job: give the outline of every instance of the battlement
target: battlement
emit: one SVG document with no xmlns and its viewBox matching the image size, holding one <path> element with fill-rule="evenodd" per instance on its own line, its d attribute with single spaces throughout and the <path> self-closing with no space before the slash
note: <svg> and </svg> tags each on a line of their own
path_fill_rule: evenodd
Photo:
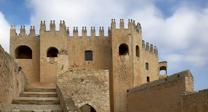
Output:
<svg viewBox="0 0 208 112">
<path fill-rule="evenodd" d="M 111 27 L 112 31 L 114 29 L 134 29 L 139 33 L 143 32 L 142 31 L 141 25 L 138 21 L 138 23 L 134 22 L 136 21 L 132 19 L 128 19 L 128 23 L 127 27 L 125 27 L 125 23 L 124 19 L 120 19 L 120 21 L 118 27 L 116 25 L 116 19 L 112 19 L 111 22 Z"/>
<path fill-rule="evenodd" d="M 72 37 L 79 37 L 77 36 L 82 37 L 105 37 L 105 33 L 104 30 L 105 30 L 103 26 L 101 26 L 97 28 L 94 26 L 90 27 L 90 29 L 86 29 L 88 28 L 85 26 L 82 27 L 81 30 L 76 26 L 72 27 L 72 35 L 70 35 L 70 28 L 65 26 L 65 21 L 60 20 L 59 28 L 60 29 L 56 30 L 56 25 L 55 20 L 52 20 L 50 21 L 49 30 L 46 29 L 46 23 L 45 21 L 41 21 L 40 24 L 40 35 L 41 33 L 54 32 L 59 32 L 64 33 L 69 36 Z M 31 36 L 35 36 L 35 26 L 31 26 L 29 32 L 29 34 L 26 33 L 26 27 L 22 25 L 20 28 L 20 32 L 18 35 L 17 32 L 16 26 L 12 25 L 10 29 L 10 33 L 15 36 L 18 37 L 24 37 Z M 108 34 L 110 29 L 111 28 L 108 28 Z M 89 35 L 88 33 L 89 31 Z M 79 32 L 80 31 L 82 32 Z M 82 35 L 79 35 L 80 34 Z"/>
<path fill-rule="evenodd" d="M 106 35 L 107 35 L 106 38 L 111 32 L 111 30 L 117 29 L 131 29 L 135 30 L 139 33 L 141 33 L 141 27 L 140 23 L 135 24 L 135 20 L 129 19 L 128 22 L 128 26 L 129 27 L 125 28 L 125 24 L 124 19 L 120 19 L 120 23 L 118 28 L 116 26 L 116 20 L 114 19 L 112 19 L 111 23 L 111 27 L 108 27 L 108 31 L 109 32 L 105 33 L 105 28 L 102 26 L 101 26 L 97 28 L 94 26 L 90 27 L 90 29 L 89 29 L 85 26 L 84 25 L 81 29 L 81 31 L 77 26 L 71 27 L 73 29 L 70 29 L 68 26 L 67 28 L 64 20 L 59 21 L 61 22 L 59 24 L 59 28 L 60 29 L 56 30 L 56 24 L 55 20 L 51 20 L 49 26 L 49 30 L 47 30 L 47 28 L 46 21 L 41 21 L 40 24 L 40 30 L 39 28 L 40 36 L 42 33 L 53 32 L 60 32 L 67 35 L 71 37 L 103 37 Z M 35 26 L 31 26 L 27 34 L 26 28 L 23 24 L 20 28 L 20 31 L 18 35 L 16 29 L 16 28 L 13 24 L 10 29 L 10 31 L 11 35 L 19 37 L 28 37 L 26 36 L 34 37 L 36 36 L 35 31 Z M 70 30 L 73 30 L 72 31 L 71 36 L 70 34 Z M 98 36 L 97 34 L 98 31 Z M 80 31 L 82 32 L 79 32 Z"/>
<path fill-rule="evenodd" d="M 43 32 L 62 32 L 66 34 L 71 37 L 100 37 L 104 37 L 104 28 L 105 27 L 101 26 L 99 28 L 98 36 L 96 34 L 96 30 L 95 26 L 91 26 L 90 29 L 89 29 L 85 26 L 81 27 L 81 32 L 78 31 L 80 31 L 78 27 L 78 26 L 71 27 L 73 28 L 71 29 L 68 27 L 66 27 L 65 22 L 66 21 L 60 21 L 59 28 L 59 29 L 60 30 L 56 31 L 56 24 L 54 20 L 51 20 L 50 23 L 50 27 L 48 31 L 46 29 L 46 23 L 45 21 L 41 21 L 40 26 L 40 32 L 45 33 Z M 71 36 L 70 34 L 70 30 L 72 30 Z M 89 30 L 89 34 L 88 33 Z M 79 35 L 80 34 L 82 35 Z"/>
<path fill-rule="evenodd" d="M 148 43 L 150 42 L 144 42 L 146 41 L 142 40 L 142 47 L 145 51 L 155 54 L 157 57 L 158 55 L 158 51 L 157 47 L 152 44 Z"/>
<path fill-rule="evenodd" d="M 136 87 L 132 89 L 130 89 L 128 93 L 130 94 L 131 93 L 139 92 L 144 91 L 157 86 L 164 85 L 164 84 L 179 80 L 185 80 L 185 77 L 189 77 L 193 78 L 193 76 L 192 76 L 190 71 L 189 70 L 185 70 L 187 71 L 184 71 L 174 74 L 170 76 L 168 76 L 164 78 L 154 81 L 153 81 L 149 83 L 144 84 L 138 87 Z"/>
<path fill-rule="evenodd" d="M 28 37 L 26 36 L 31 37 L 35 37 L 36 36 L 35 31 L 35 26 L 30 26 L 29 33 L 27 33 L 26 29 L 27 28 L 23 25 L 20 26 L 19 34 L 17 34 L 16 27 L 17 26 L 12 25 L 10 29 L 10 32 L 11 36 L 24 37 Z"/>
</svg>

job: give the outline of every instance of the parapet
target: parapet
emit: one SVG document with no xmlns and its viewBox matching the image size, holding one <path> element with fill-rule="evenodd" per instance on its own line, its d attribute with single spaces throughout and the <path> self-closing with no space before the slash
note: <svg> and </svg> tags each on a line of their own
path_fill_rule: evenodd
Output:
<svg viewBox="0 0 208 112">
<path fill-rule="evenodd" d="M 79 34 L 79 29 L 76 25 L 75 27 L 72 27 L 72 36 L 70 37 L 88 37 L 86 36 L 95 37 L 105 37 L 105 28 L 102 26 L 101 26 L 97 28 L 93 26 L 88 30 L 86 26 L 84 26 L 81 28 L 81 32 Z M 59 28 L 60 29 L 56 30 L 56 24 L 55 20 L 51 20 L 49 26 L 49 30 L 46 29 L 46 21 L 41 21 L 40 24 L 40 34 L 47 32 L 60 32 L 64 33 L 69 36 L 70 36 L 70 28 L 68 27 L 66 27 L 65 21 L 61 20 L 59 24 Z M 111 25 L 108 29 L 107 35 L 109 35 L 113 29 L 131 29 L 136 31 L 140 33 L 141 31 L 141 27 L 140 23 L 135 23 L 135 20 L 130 19 L 128 20 L 128 24 L 127 28 L 125 28 L 125 24 L 124 19 L 120 19 L 120 24 L 119 28 L 116 28 L 116 20 L 114 19 L 112 19 Z M 11 30 L 10 31 L 12 35 L 22 37 L 30 36 L 34 36 L 35 38 L 35 27 L 33 26 L 30 27 L 29 34 L 26 33 L 26 28 L 25 26 L 21 26 L 20 28 L 20 32 L 18 35 L 16 32 L 16 28 L 15 26 L 11 26 Z M 98 31 L 98 35 L 96 35 L 96 28 Z M 153 51 L 153 48 L 150 47 L 150 50 Z M 90 31 L 89 33 L 87 32 Z M 80 34 L 82 35 L 79 35 Z"/>
<path fill-rule="evenodd" d="M 186 93 L 185 92 L 184 96 L 189 97 L 195 96 L 199 96 L 203 94 L 206 94 L 208 97 L 208 89 L 204 89 L 202 90 L 197 91 L 199 92 Z"/>
<path fill-rule="evenodd" d="M 134 29 L 139 33 L 141 33 L 141 28 L 142 30 L 141 25 L 140 23 L 136 23 L 135 20 L 131 19 L 128 19 L 128 24 L 127 28 L 125 28 L 125 24 L 124 19 L 120 19 L 119 26 L 118 28 L 116 25 L 116 21 L 117 20 L 113 19 L 111 21 L 111 27 L 112 31 L 114 29 Z"/>
<path fill-rule="evenodd" d="M 91 26 L 89 30 L 88 29 L 86 26 L 83 26 L 80 28 L 78 26 L 74 26 L 73 28 L 72 26 L 72 33 L 71 37 L 89 37 L 87 36 L 94 37 L 104 37 L 105 33 L 104 32 L 104 27 L 102 26 L 98 27 L 98 36 L 96 36 L 96 28 L 95 26 Z M 45 21 L 41 21 L 40 26 L 40 32 L 44 33 L 45 32 L 63 32 L 67 34 L 69 37 L 70 35 L 70 29 L 71 28 L 67 27 L 66 28 L 65 21 L 60 21 L 59 30 L 56 31 L 56 24 L 54 20 L 51 20 L 50 23 L 50 27 L 48 31 L 46 29 L 46 23 Z M 79 29 L 81 29 L 81 32 L 78 31 L 80 31 Z M 89 35 L 88 32 L 88 31 L 90 31 Z M 80 34 L 82 35 L 79 35 Z"/>
<path fill-rule="evenodd" d="M 208 100 L 208 89 L 203 89 L 205 90 L 201 90 L 197 92 L 184 92 L 186 93 L 182 94 L 182 97 L 184 109 L 187 109 L 187 107 L 192 107 L 196 106 L 200 107 L 201 110 L 205 110 L 202 112 L 206 112 L 208 108 L 208 104 L 207 106 Z M 200 106 L 200 105 L 204 105 L 205 106 Z M 187 110 L 186 112 L 188 112 Z"/>
<path fill-rule="evenodd" d="M 23 25 L 20 26 L 20 32 L 18 35 L 16 31 L 16 26 L 12 25 L 10 29 L 10 34 L 11 36 L 22 37 L 35 37 L 36 36 L 35 31 L 35 26 L 30 26 L 29 33 L 26 33 L 26 27 Z"/>
<path fill-rule="evenodd" d="M 148 42 L 144 43 L 146 42 L 143 40 L 142 41 L 142 47 L 145 51 L 155 54 L 157 57 L 158 55 L 158 51 L 157 47 L 152 44 L 151 44 Z"/>
<path fill-rule="evenodd" d="M 179 80 L 185 80 L 185 77 L 191 77 L 193 80 L 193 77 L 190 71 L 188 70 L 187 70 L 177 73 L 174 74 L 166 77 L 165 78 L 150 82 L 134 88 L 129 90 L 128 93 L 132 93 L 137 92 L 144 91 L 150 88 L 151 88 L 165 84 L 171 82 Z"/>
</svg>

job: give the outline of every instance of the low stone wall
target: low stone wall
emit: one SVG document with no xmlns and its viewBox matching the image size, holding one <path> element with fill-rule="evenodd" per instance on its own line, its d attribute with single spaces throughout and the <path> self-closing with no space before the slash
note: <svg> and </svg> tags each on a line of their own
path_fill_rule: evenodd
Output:
<svg viewBox="0 0 208 112">
<path fill-rule="evenodd" d="M 0 47 L 0 111 L 6 111 L 6 108 L 10 106 L 9 105 L 14 97 L 18 96 L 20 92 L 22 92 L 24 88 L 25 82 L 25 76 L 23 72 L 19 66 L 15 63 L 13 58 L 6 52 L 5 52 L 1 46 Z"/>
<path fill-rule="evenodd" d="M 128 101 L 128 112 L 176 112 L 181 112 L 182 102 L 182 95 L 186 93 L 187 92 L 193 92 L 193 78 L 190 71 L 182 71 L 184 72 L 177 73 L 175 74 L 162 79 L 151 82 L 140 86 L 129 90 L 128 93 L 127 97 Z"/>
<path fill-rule="evenodd" d="M 59 91 L 59 95 L 60 99 L 65 103 L 62 103 L 62 107 L 65 108 L 65 111 L 75 112 L 81 110 L 79 109 L 85 105 L 87 105 L 93 108 L 98 112 L 110 112 L 110 104 L 109 85 L 109 71 L 107 70 L 73 70 L 66 72 L 58 76 L 57 83 L 58 88 L 60 92 Z"/>
<path fill-rule="evenodd" d="M 207 112 L 208 110 L 208 89 L 206 90 L 202 90 L 198 92 L 193 93 L 184 95 L 183 98 L 183 111 L 181 112 Z"/>
<path fill-rule="evenodd" d="M 60 86 L 57 86 L 57 93 L 60 100 L 60 104 L 63 111 L 64 112 L 78 112 L 78 108 L 75 106 L 74 102 L 71 97 L 66 97 L 68 96 L 61 94 L 63 93 L 67 90 L 62 90 L 58 87 Z"/>
</svg>

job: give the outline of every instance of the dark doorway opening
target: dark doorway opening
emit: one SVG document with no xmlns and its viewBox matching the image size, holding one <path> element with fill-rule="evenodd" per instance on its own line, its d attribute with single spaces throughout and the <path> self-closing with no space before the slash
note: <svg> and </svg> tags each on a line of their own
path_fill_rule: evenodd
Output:
<svg viewBox="0 0 208 112">
<path fill-rule="evenodd" d="M 93 107 L 88 104 L 83 105 L 81 108 L 80 106 L 80 111 L 83 112 L 96 112 L 96 111 Z"/>
<path fill-rule="evenodd" d="M 125 55 L 129 54 L 129 49 L 127 44 L 121 44 L 119 47 L 119 55 Z"/>
<path fill-rule="evenodd" d="M 50 47 L 47 51 L 47 57 L 57 57 L 58 53 L 58 49 L 54 47 Z"/>
<path fill-rule="evenodd" d="M 15 58 L 18 59 L 32 59 L 32 52 L 31 48 L 30 48 L 27 46 L 23 45 L 18 47 L 15 49 Z"/>
</svg>

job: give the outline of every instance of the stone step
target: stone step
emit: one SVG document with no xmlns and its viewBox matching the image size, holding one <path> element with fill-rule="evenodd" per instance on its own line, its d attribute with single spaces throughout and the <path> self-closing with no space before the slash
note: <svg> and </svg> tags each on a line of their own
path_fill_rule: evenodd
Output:
<svg viewBox="0 0 208 112">
<path fill-rule="evenodd" d="M 24 92 L 20 94 L 20 97 L 57 97 L 57 93 L 55 92 Z"/>
<path fill-rule="evenodd" d="M 28 92 L 56 92 L 56 88 L 27 88 L 23 91 Z"/>
<path fill-rule="evenodd" d="M 18 104 L 33 105 L 31 104 L 38 105 L 47 105 L 60 104 L 59 99 L 56 97 L 19 97 L 15 99 L 12 101 L 12 104 Z"/>
<path fill-rule="evenodd" d="M 12 112 L 62 112 L 61 109 L 62 108 L 58 105 L 24 105 L 12 104 L 11 107 Z"/>
</svg>

